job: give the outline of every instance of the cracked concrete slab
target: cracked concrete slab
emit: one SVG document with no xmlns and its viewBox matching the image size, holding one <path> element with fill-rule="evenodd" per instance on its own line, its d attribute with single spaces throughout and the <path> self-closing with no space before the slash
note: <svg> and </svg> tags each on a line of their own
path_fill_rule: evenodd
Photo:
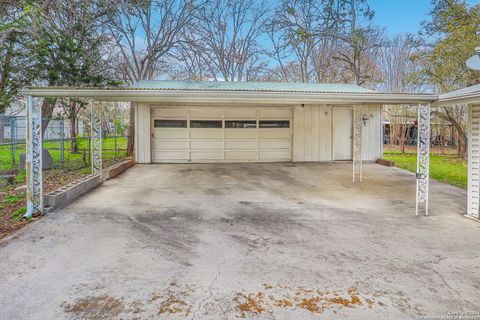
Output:
<svg viewBox="0 0 480 320">
<path fill-rule="evenodd" d="M 462 217 L 466 209 L 466 191 L 433 180 L 431 186 L 431 217 L 415 217 L 415 175 L 401 170 L 370 164 L 364 166 L 364 183 L 351 183 L 351 163 L 331 164 L 227 164 L 137 165 L 116 179 L 108 181 L 76 202 L 29 225 L 15 235 L 0 242 L 0 291 L 1 319 L 221 319 L 411 319 L 417 316 L 444 316 L 452 312 L 478 312 L 480 289 L 480 223 Z"/>
</svg>

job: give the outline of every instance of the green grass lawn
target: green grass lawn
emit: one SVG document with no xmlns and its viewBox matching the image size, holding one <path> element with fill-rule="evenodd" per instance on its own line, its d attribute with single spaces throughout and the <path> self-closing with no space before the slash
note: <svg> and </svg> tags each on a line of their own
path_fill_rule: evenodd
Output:
<svg viewBox="0 0 480 320">
<path fill-rule="evenodd" d="M 467 188 L 468 175 L 467 170 L 467 161 L 462 158 L 455 155 L 445 155 L 431 154 L 430 159 L 430 174 L 431 178 L 465 189 Z M 417 164 L 417 155 L 409 153 L 404 154 L 394 151 L 389 151 L 384 153 L 384 159 L 394 161 L 396 166 L 403 169 L 413 172 L 416 172 Z"/>
<path fill-rule="evenodd" d="M 78 153 L 70 153 L 71 142 L 67 140 L 64 141 L 63 163 L 61 160 L 61 141 L 44 141 L 43 145 L 49 152 L 53 160 L 54 168 L 66 168 L 74 170 L 81 169 L 89 170 L 89 164 L 86 169 L 83 159 L 84 153 L 88 164 L 90 163 L 89 154 L 89 140 L 86 138 L 77 138 L 78 149 Z M 16 144 L 13 149 L 11 145 L 0 145 L 0 173 L 14 169 L 19 169 L 20 158 L 20 154 L 25 153 L 25 144 Z M 102 155 L 103 160 L 113 159 L 117 157 L 121 158 L 125 155 L 125 151 L 127 146 L 127 140 L 124 136 L 115 138 L 104 138 L 102 146 L 103 150 Z M 18 170 L 16 180 L 18 182 L 24 181 L 25 175 L 23 170 Z"/>
</svg>

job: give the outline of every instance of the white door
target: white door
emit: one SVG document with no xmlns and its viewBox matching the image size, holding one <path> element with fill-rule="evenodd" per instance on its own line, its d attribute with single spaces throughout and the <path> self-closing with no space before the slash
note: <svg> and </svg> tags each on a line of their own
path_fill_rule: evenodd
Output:
<svg viewBox="0 0 480 320">
<path fill-rule="evenodd" d="M 276 162 L 292 160 L 292 109 L 286 108 L 242 108 L 202 107 L 164 108 L 152 108 L 152 162 Z"/>
<path fill-rule="evenodd" d="M 334 160 L 352 160 L 353 156 L 352 154 L 353 150 L 353 110 L 350 108 L 342 108 L 338 107 L 333 109 L 333 121 L 334 129 L 333 138 Z"/>
</svg>

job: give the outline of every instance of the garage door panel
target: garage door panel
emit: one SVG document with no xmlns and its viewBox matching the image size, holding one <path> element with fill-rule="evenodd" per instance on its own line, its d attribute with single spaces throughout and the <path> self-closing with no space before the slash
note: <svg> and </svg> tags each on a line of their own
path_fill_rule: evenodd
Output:
<svg viewBox="0 0 480 320">
<path fill-rule="evenodd" d="M 191 159 L 192 161 L 197 160 L 223 160 L 224 158 L 224 152 L 222 151 L 193 151 L 189 154 L 191 154 Z"/>
<path fill-rule="evenodd" d="M 187 117 L 187 109 L 185 108 L 154 108 L 153 111 L 153 118 L 175 119 L 186 119 Z"/>
<path fill-rule="evenodd" d="M 260 140 L 259 143 L 259 148 L 262 149 L 287 149 L 291 148 L 291 142 L 292 141 L 284 139 L 286 140 L 270 139 L 272 140 Z"/>
<path fill-rule="evenodd" d="M 236 120 L 240 120 L 238 119 L 245 120 L 255 120 L 257 117 L 257 110 L 254 108 L 226 108 L 225 111 L 225 116 L 224 114 L 225 119 Z"/>
<path fill-rule="evenodd" d="M 191 149 L 194 150 L 200 149 L 203 150 L 207 149 L 222 150 L 223 152 L 224 144 L 223 140 L 214 141 L 210 140 L 205 140 L 207 141 L 191 141 L 190 144 Z"/>
<path fill-rule="evenodd" d="M 190 138 L 193 139 L 223 139 L 223 129 L 205 129 L 201 128 L 203 129 L 190 129 Z"/>
<path fill-rule="evenodd" d="M 291 137 L 291 130 L 289 129 L 280 128 L 278 129 L 274 128 L 270 128 L 268 129 L 257 129 L 259 130 L 259 134 L 258 135 L 260 139 L 290 139 Z"/>
<path fill-rule="evenodd" d="M 164 128 L 158 129 L 160 128 L 155 128 L 153 132 L 153 138 L 156 139 L 187 139 L 188 137 L 188 129 L 172 128 Z"/>
<path fill-rule="evenodd" d="M 230 139 L 228 140 L 235 139 L 241 140 L 248 139 L 257 139 L 257 129 L 225 129 L 225 139 Z"/>
<path fill-rule="evenodd" d="M 260 151 L 259 154 L 259 160 L 264 160 L 279 161 L 284 160 L 286 161 L 291 159 L 291 151 L 290 149 L 286 149 L 284 150 Z"/>
<path fill-rule="evenodd" d="M 154 160 L 157 161 L 162 161 L 189 160 L 189 155 L 188 151 L 154 151 Z"/>
<path fill-rule="evenodd" d="M 225 149 L 230 150 L 248 149 L 252 150 L 256 150 L 258 144 L 256 140 L 252 140 L 250 141 L 225 141 Z"/>
<path fill-rule="evenodd" d="M 185 149 L 183 150 L 188 150 L 188 142 L 184 140 L 172 140 L 154 139 L 154 150 L 179 150 Z"/>
<path fill-rule="evenodd" d="M 292 114 L 292 110 L 288 108 L 283 109 L 271 108 L 266 108 L 264 109 L 259 109 L 258 114 L 259 119 L 269 120 L 290 119 Z"/>
<path fill-rule="evenodd" d="M 257 152 L 255 151 L 226 151 L 225 154 L 226 160 L 230 160 L 232 161 L 236 160 L 243 161 L 249 160 L 252 161 L 257 160 Z"/>
<path fill-rule="evenodd" d="M 223 117 L 223 109 L 221 108 L 211 108 L 208 107 L 204 108 L 190 108 L 190 118 L 193 119 L 215 119 L 215 120 L 224 118 Z"/>
</svg>

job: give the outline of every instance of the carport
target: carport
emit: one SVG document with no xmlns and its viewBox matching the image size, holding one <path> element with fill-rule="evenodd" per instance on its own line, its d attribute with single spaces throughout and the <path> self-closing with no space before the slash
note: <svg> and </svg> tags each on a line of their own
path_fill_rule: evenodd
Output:
<svg viewBox="0 0 480 320">
<path fill-rule="evenodd" d="M 28 125 L 27 148 L 27 217 L 36 214 L 41 214 L 43 209 L 41 149 L 42 145 L 41 126 L 41 99 L 50 97 L 85 98 L 91 100 L 92 156 L 93 174 L 101 174 L 100 115 L 99 111 L 105 103 L 113 101 L 132 102 L 136 108 L 135 125 L 136 163 L 152 163 L 154 151 L 151 147 L 152 128 L 156 127 L 152 115 L 156 106 L 167 107 L 171 110 L 180 110 L 188 106 L 192 108 L 223 108 L 221 127 L 212 129 L 227 130 L 226 110 L 235 110 L 256 108 L 257 115 L 265 108 L 283 110 L 288 107 L 292 108 L 293 130 L 308 128 L 309 124 L 308 119 L 313 114 L 332 113 L 330 108 L 341 107 L 352 110 L 352 183 L 362 182 L 362 162 L 376 160 L 366 157 L 365 146 L 376 139 L 382 142 L 380 129 L 375 135 L 365 134 L 367 125 L 372 117 L 369 110 L 374 106 L 392 105 L 396 104 L 418 106 L 418 146 L 416 206 L 416 216 L 421 212 L 428 216 L 430 116 L 431 105 L 439 106 L 458 103 L 469 103 L 470 124 L 477 128 L 470 138 L 472 142 L 469 154 L 469 216 L 479 218 L 479 178 L 478 180 L 480 148 L 479 144 L 480 98 L 479 86 L 442 96 L 427 94 L 398 94 L 380 93 L 354 86 L 308 84 L 307 88 L 298 84 L 246 83 L 233 85 L 220 83 L 187 81 L 183 82 L 155 81 L 140 83 L 129 89 L 51 88 L 26 88 L 22 93 L 27 96 L 27 121 Z M 281 157 L 265 158 L 265 162 L 274 161 L 303 162 L 323 161 L 306 157 L 296 158 L 295 151 L 297 141 L 294 133 L 292 145 L 292 159 Z M 257 132 L 261 131 L 261 117 L 251 120 L 246 116 L 242 124 L 235 120 L 233 125 L 247 126 L 255 122 Z M 217 153 L 209 151 L 197 154 L 209 162 L 217 162 L 214 157 Z M 273 148 L 257 151 L 255 160 L 262 160 L 262 151 L 277 155 L 282 154 Z M 277 124 L 288 121 L 269 115 Z M 302 122 L 297 121 L 299 112 L 303 112 Z M 201 115 L 200 119 L 211 122 L 209 117 Z M 311 107 L 317 107 L 317 111 L 305 111 Z M 188 119 L 187 129 L 191 130 L 191 120 Z M 173 123 L 164 122 L 167 128 Z M 325 161 L 336 161 L 334 157 Z M 208 126 L 219 124 L 203 123 Z M 222 149 L 224 155 L 228 152 Z M 278 141 L 284 143 L 289 141 Z"/>
</svg>

